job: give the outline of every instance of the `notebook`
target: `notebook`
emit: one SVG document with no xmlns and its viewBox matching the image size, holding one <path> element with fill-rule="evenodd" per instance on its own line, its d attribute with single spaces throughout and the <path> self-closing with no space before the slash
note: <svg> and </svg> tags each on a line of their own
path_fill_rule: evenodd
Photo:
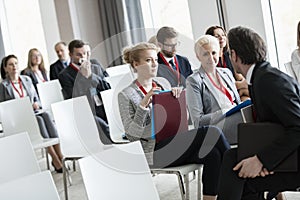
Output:
<svg viewBox="0 0 300 200">
<path fill-rule="evenodd" d="M 283 126 L 278 124 L 265 122 L 263 123 L 244 123 L 238 124 L 238 147 L 237 151 L 238 155 L 238 161 L 243 159 L 254 155 L 265 147 L 270 144 L 279 137 L 286 133 Z M 296 150 L 277 166 L 274 170 L 276 172 L 292 172 L 298 170 L 298 154 L 297 156 L 298 151 Z"/>
<path fill-rule="evenodd" d="M 185 89 L 181 93 L 179 98 L 176 98 L 173 96 L 171 91 L 162 91 L 157 94 L 153 95 L 152 100 L 152 138 L 155 138 L 157 143 L 158 142 L 167 138 L 175 135 L 178 133 L 186 132 L 188 129 L 188 124 L 187 113 L 186 100 Z"/>
</svg>

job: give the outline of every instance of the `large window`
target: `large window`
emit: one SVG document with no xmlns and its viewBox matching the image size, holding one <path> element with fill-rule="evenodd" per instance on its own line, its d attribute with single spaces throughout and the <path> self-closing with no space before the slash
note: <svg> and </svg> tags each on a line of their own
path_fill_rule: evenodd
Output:
<svg viewBox="0 0 300 200">
<path fill-rule="evenodd" d="M 173 27 L 181 34 L 187 36 L 185 37 L 193 38 L 192 29 L 188 4 L 188 0 L 141 0 L 143 8 L 143 15 L 146 28 L 151 28 L 158 29 L 163 26 L 169 26 Z"/>
<path fill-rule="evenodd" d="M 284 63 L 285 63 L 291 60 L 291 54 L 293 50 L 297 48 L 297 35 L 296 37 L 297 29 L 297 25 L 300 20 L 300 14 L 299 10 L 300 6 L 300 0 L 284 0 L 286 1 L 278 0 L 270 0 L 270 4 L 271 8 L 273 21 L 277 50 L 279 65 L 280 69 L 284 69 Z"/>
</svg>

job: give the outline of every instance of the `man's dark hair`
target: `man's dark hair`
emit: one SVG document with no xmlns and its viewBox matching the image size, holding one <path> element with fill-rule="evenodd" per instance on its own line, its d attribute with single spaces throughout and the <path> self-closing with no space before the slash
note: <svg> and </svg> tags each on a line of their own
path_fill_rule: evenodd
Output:
<svg viewBox="0 0 300 200">
<path fill-rule="evenodd" d="M 76 48 L 80 48 L 84 47 L 85 43 L 81 40 L 74 40 L 70 42 L 68 46 L 68 48 L 70 53 L 73 53 L 75 47 Z"/>
<path fill-rule="evenodd" d="M 267 50 L 265 43 L 261 37 L 255 32 L 251 29 L 239 26 L 238 27 L 230 29 L 228 33 L 229 46 L 230 50 L 234 50 L 236 54 L 241 60 L 242 64 L 252 64 L 264 61 L 266 60 Z"/>
<path fill-rule="evenodd" d="M 158 42 L 163 44 L 167 38 L 173 38 L 178 37 L 178 33 L 174 28 L 165 26 L 165 27 L 160 28 L 157 33 L 156 37 Z"/>
</svg>

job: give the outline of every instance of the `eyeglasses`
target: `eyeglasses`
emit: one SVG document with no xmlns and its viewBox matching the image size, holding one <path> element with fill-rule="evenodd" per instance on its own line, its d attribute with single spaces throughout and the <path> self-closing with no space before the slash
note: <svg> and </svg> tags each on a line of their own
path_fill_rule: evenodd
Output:
<svg viewBox="0 0 300 200">
<path fill-rule="evenodd" d="M 170 48 L 174 48 L 179 46 L 180 44 L 179 40 L 177 43 L 173 44 L 169 44 L 163 43 L 164 46 Z"/>
</svg>

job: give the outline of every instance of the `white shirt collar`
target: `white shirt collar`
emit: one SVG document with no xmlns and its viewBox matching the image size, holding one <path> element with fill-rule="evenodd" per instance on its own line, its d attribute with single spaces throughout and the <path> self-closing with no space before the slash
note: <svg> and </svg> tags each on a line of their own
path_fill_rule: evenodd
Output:
<svg viewBox="0 0 300 200">
<path fill-rule="evenodd" d="M 251 66 L 248 70 L 246 76 L 246 80 L 248 84 L 249 85 L 253 84 L 251 83 L 251 79 L 252 75 L 255 65 L 254 63 L 252 66 L 251 64 Z"/>
<path fill-rule="evenodd" d="M 169 62 L 171 60 L 173 60 L 174 63 L 174 57 L 170 58 L 163 55 L 166 61 Z"/>
</svg>

